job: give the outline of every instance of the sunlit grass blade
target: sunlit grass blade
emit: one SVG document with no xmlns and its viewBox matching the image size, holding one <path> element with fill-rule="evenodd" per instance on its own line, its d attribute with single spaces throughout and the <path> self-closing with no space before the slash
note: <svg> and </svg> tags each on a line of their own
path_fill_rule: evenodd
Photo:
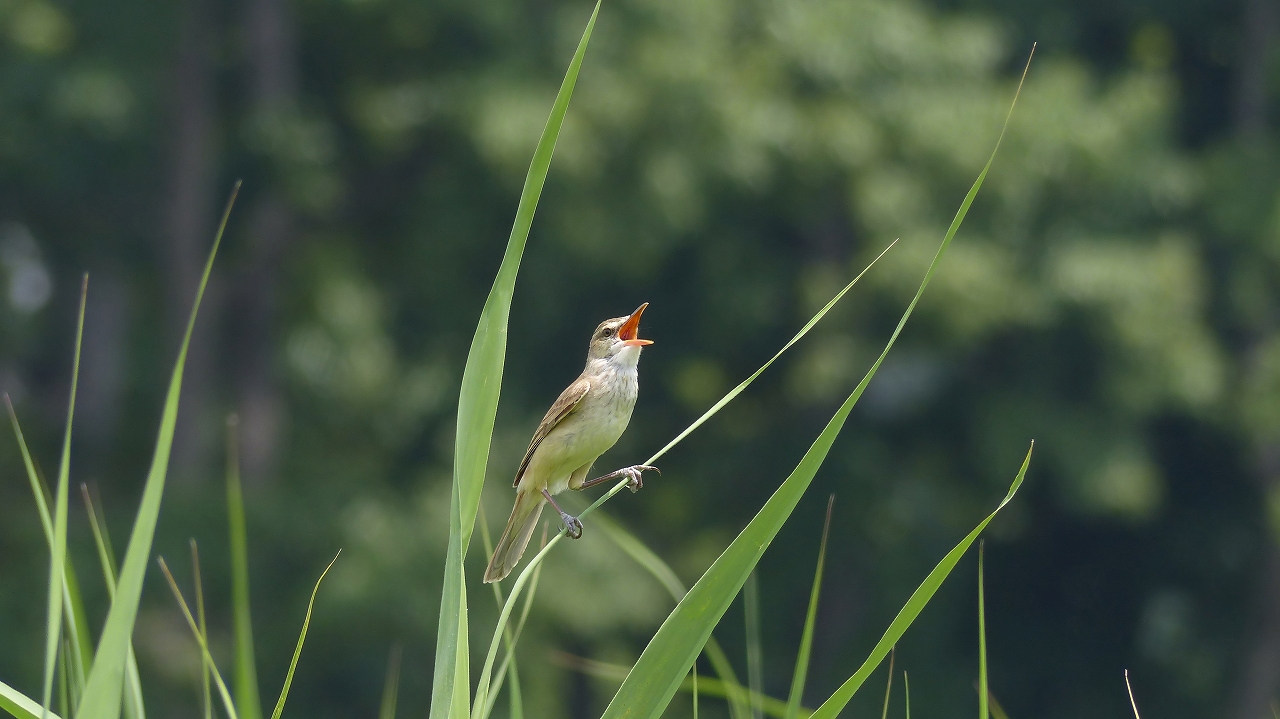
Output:
<svg viewBox="0 0 1280 719">
<path fill-rule="evenodd" d="M 54 498 L 53 527 L 53 543 L 51 551 L 48 585 L 47 605 L 45 670 L 42 707 L 47 714 L 51 701 L 63 619 L 64 580 L 65 576 L 71 435 L 73 420 L 82 342 L 88 278 L 85 274 L 82 285 L 66 423 L 57 483 Z"/>
<path fill-rule="evenodd" d="M 913 593 L 860 668 L 829 698 L 814 713 L 815 719 L 834 719 L 847 704 L 853 695 L 889 652 L 928 603 L 959 560 L 990 522 L 1015 496 L 1025 477 L 1034 447 L 1033 441 L 1006 496 L 992 512 L 940 561 Z"/>
<path fill-rule="evenodd" d="M 199 631 L 206 644 L 208 640 L 208 633 L 204 602 L 202 580 L 197 541 L 192 537 L 190 545 L 196 605 L 196 614 Z M 213 709 L 211 692 L 209 663 L 201 654 L 201 696 L 204 719 L 213 719 Z"/>
<path fill-rule="evenodd" d="M 379 719 L 395 719 L 397 710 L 398 694 L 401 670 L 402 646 L 397 643 L 390 651 L 387 670 L 379 712 Z"/>
<path fill-rule="evenodd" d="M 753 699 L 758 700 L 764 714 L 777 719 L 784 719 L 787 709 L 786 702 L 768 695 L 748 696 L 750 690 L 743 687 L 734 688 L 720 680 L 705 676 L 696 676 L 697 694 L 728 700 L 734 691 L 742 693 L 745 701 L 749 703 Z M 626 666 L 597 661 L 561 652 L 552 652 L 551 657 L 553 662 L 593 677 L 620 682 L 624 680 L 630 670 Z M 692 673 L 679 684 L 679 690 L 694 693 L 695 677 Z M 797 714 L 802 719 L 807 719 L 813 713 L 811 709 L 800 707 Z"/>
<path fill-rule="evenodd" d="M 4 710 L 17 719 L 41 719 L 43 709 L 39 703 L 1 681 L 0 684 L 0 710 Z M 58 715 L 51 712 L 47 714 L 47 719 L 61 719 Z"/>
<path fill-rule="evenodd" d="M 158 564 L 192 632 L 201 651 L 203 659 L 207 662 L 223 703 L 224 710 L 230 719 L 239 719 L 230 693 L 209 651 L 207 642 L 191 612 L 191 611 L 163 557 L 157 557 Z"/>
<path fill-rule="evenodd" d="M 1131 703 L 1131 707 L 1136 719 L 1140 719 L 1140 715 L 1136 703 L 1130 682 L 1128 669 L 1124 669 L 1124 675 L 1125 683 L 1129 698 Z"/>
<path fill-rule="evenodd" d="M 257 674 L 251 614 L 246 523 L 238 455 L 238 419 L 233 413 L 227 420 L 226 489 L 230 548 L 235 659 L 233 668 L 234 690 L 237 709 L 242 719 L 262 719 L 262 713 Z"/>
<path fill-rule="evenodd" d="M 988 698 L 989 694 L 985 623 L 984 572 L 984 542 L 980 542 L 978 556 L 978 618 L 979 640 L 979 674 L 978 678 L 979 710 L 979 719 L 991 719 L 988 707 Z"/>
<path fill-rule="evenodd" d="M 126 663 L 164 490 L 169 457 L 173 441 L 185 362 L 197 314 L 239 185 L 238 181 L 227 203 L 197 290 L 196 296 L 167 391 L 153 457 L 117 584 L 116 595 L 111 604 L 91 671 L 87 679 L 84 698 L 75 719 L 118 719 L 120 711 Z"/>
<path fill-rule="evenodd" d="M 57 659 L 58 667 L 58 690 L 59 710 L 65 714 L 73 714 L 74 709 L 68 677 L 67 657 L 70 647 L 64 636 Z"/>
<path fill-rule="evenodd" d="M 882 719 L 887 719 L 887 715 L 891 696 L 891 691 L 893 683 L 895 658 L 896 658 L 896 647 L 890 650 L 890 657 L 888 675 L 882 709 Z"/>
<path fill-rule="evenodd" d="M 528 170 L 504 256 L 482 312 L 469 351 L 460 390 L 455 447 L 449 535 L 438 627 L 430 713 L 430 719 L 466 716 L 469 708 L 468 635 L 464 562 L 474 525 L 486 469 L 502 381 L 509 313 L 519 266 L 541 193 L 599 9 L 597 2 L 559 89 Z M 489 677 L 484 674 L 477 688 L 477 695 L 487 693 Z M 501 627 L 494 634 L 495 641 L 502 633 Z"/>
<path fill-rule="evenodd" d="M 104 514 L 99 503 L 94 501 L 87 484 L 81 482 L 81 493 L 86 509 L 99 558 L 109 599 L 113 601 L 115 596 L 117 567 L 114 552 L 106 526 Z M 124 716 L 128 719 L 145 719 L 145 711 L 135 653 L 130 642 L 126 662 L 125 671 Z"/>
<path fill-rule="evenodd" d="M 322 582 L 341 554 L 340 550 L 326 567 L 315 584 L 311 594 L 301 631 L 277 702 L 272 714 L 272 719 L 279 719 L 284 708 L 301 652 L 303 648 L 313 610 L 315 599 Z"/>
<path fill-rule="evenodd" d="M 787 719 L 795 719 L 801 700 L 805 684 L 811 652 L 819 597 L 825 561 L 825 556 L 835 496 L 833 493 L 829 498 L 817 562 L 799 650 L 797 655 L 788 702 Z M 886 692 L 886 706 L 888 699 L 888 692 Z"/>
</svg>

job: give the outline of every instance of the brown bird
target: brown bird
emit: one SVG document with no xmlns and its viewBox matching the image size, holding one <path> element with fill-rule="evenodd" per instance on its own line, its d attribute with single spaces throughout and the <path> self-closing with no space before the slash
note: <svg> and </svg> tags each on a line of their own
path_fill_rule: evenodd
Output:
<svg viewBox="0 0 1280 719">
<path fill-rule="evenodd" d="M 586 365 L 581 375 L 562 393 L 542 419 L 521 462 L 514 481 L 517 493 L 513 510 L 486 571 L 484 583 L 499 581 L 511 572 L 523 554 L 546 502 L 556 509 L 573 539 L 581 537 L 582 522 L 561 509 L 552 497 L 566 489 L 580 490 L 626 475 L 632 493 L 642 487 L 642 471 L 657 469 L 643 464 L 627 467 L 591 480 L 586 478 L 595 460 L 616 443 L 628 425 L 638 393 L 638 362 L 642 347 L 653 342 L 638 338 L 638 325 L 648 303 L 644 303 L 630 315 L 606 320 L 596 328 L 590 341 Z"/>
</svg>

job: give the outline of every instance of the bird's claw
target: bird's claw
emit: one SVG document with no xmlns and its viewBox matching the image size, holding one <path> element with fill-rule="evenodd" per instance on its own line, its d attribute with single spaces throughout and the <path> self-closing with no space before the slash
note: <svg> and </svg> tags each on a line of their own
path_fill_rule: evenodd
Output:
<svg viewBox="0 0 1280 719">
<path fill-rule="evenodd" d="M 645 465 L 637 465 L 624 469 L 624 471 L 628 478 L 627 488 L 633 493 L 638 492 L 643 486 L 642 472 L 647 471 L 653 471 L 661 473 L 656 467 Z"/>
<path fill-rule="evenodd" d="M 580 539 L 583 531 L 583 524 L 578 518 L 565 514 L 562 518 L 564 522 L 567 535 L 572 539 Z"/>
</svg>

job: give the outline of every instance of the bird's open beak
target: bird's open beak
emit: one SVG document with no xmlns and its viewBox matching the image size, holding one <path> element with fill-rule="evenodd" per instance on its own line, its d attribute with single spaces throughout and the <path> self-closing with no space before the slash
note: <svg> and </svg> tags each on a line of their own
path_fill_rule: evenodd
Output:
<svg viewBox="0 0 1280 719">
<path fill-rule="evenodd" d="M 618 338 L 622 341 L 625 346 L 642 346 L 652 344 L 652 340 L 640 339 L 637 337 L 639 324 L 641 316 L 649 303 L 644 303 L 630 315 L 618 331 Z"/>
</svg>

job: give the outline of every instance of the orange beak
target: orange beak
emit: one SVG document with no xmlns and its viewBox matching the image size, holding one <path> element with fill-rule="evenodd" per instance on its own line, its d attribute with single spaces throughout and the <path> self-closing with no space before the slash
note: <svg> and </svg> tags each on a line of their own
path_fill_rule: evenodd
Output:
<svg viewBox="0 0 1280 719">
<path fill-rule="evenodd" d="M 627 346 L 642 346 L 652 344 L 652 340 L 640 339 L 637 337 L 639 324 L 641 316 L 649 303 L 644 303 L 631 314 L 618 331 L 618 338 Z"/>
</svg>

